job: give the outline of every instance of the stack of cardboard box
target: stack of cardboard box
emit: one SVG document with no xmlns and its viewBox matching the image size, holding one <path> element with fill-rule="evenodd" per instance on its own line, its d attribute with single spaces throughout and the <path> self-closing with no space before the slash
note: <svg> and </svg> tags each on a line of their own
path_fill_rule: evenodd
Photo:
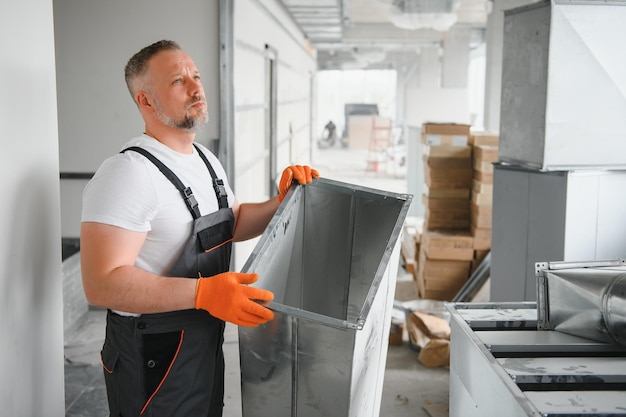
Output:
<svg viewBox="0 0 626 417">
<path fill-rule="evenodd" d="M 468 230 L 470 225 L 469 200 L 473 174 L 471 154 L 472 149 L 469 142 L 469 125 L 425 123 L 422 128 L 422 136 L 424 165 L 425 191 L 423 198 L 423 202 L 425 206 L 425 217 L 424 230 Z"/>
<path fill-rule="evenodd" d="M 424 299 L 447 300 L 452 300 L 468 278 L 472 260 L 474 255 L 473 239 L 469 232 L 455 231 L 431 231 L 423 232 L 420 254 L 417 266 L 416 286 L 418 294 Z"/>
<path fill-rule="evenodd" d="M 470 138 L 473 148 L 473 162 L 474 174 L 471 203 L 471 233 L 474 238 L 474 246 L 475 252 L 471 270 L 476 269 L 479 264 L 489 251 L 491 247 L 492 212 L 493 198 L 493 163 L 498 161 L 498 150 L 499 136 L 497 133 L 485 132 L 477 132 L 472 134 Z"/>
<path fill-rule="evenodd" d="M 414 276 L 418 295 L 424 298 L 442 300 L 451 300 L 468 278 L 472 261 L 474 257 L 473 238 L 470 233 L 471 221 L 470 203 L 473 181 L 472 148 L 470 142 L 470 126 L 462 124 L 425 123 L 422 127 L 422 134 L 425 174 L 425 192 L 422 199 L 425 209 L 423 232 L 417 263 L 417 272 Z"/>
</svg>

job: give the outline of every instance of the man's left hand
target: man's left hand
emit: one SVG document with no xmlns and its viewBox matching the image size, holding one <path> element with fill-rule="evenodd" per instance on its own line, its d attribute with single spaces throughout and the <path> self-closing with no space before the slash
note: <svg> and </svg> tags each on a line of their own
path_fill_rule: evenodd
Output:
<svg viewBox="0 0 626 417">
<path fill-rule="evenodd" d="M 304 185 L 312 182 L 313 179 L 319 178 L 319 174 L 317 170 L 313 169 L 306 165 L 291 165 L 283 171 L 279 185 L 279 201 L 283 201 L 292 184 L 294 179 L 300 184 Z"/>
</svg>

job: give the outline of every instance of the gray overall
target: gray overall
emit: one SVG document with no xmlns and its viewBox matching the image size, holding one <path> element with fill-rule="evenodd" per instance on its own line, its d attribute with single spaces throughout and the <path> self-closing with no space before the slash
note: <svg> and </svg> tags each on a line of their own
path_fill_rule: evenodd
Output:
<svg viewBox="0 0 626 417">
<path fill-rule="evenodd" d="M 105 342 L 101 353 L 110 413 L 111 417 L 130 417 L 139 416 L 162 417 L 221 417 L 223 408 L 224 380 L 224 360 L 222 351 L 224 323 L 203 310 L 192 309 L 156 314 L 144 314 L 138 317 L 125 317 L 108 310 Z M 194 220 L 193 232 L 181 254 L 168 276 L 196 278 L 212 276 L 229 270 L 234 220 L 232 209 L 228 207 L 227 197 L 222 180 L 218 178 L 204 154 L 196 147 L 211 174 L 220 209 L 216 212 L 201 216 L 193 193 L 161 162 L 143 148 L 131 147 L 121 152 L 130 150 L 139 152 L 153 162 L 180 191 Z"/>
</svg>

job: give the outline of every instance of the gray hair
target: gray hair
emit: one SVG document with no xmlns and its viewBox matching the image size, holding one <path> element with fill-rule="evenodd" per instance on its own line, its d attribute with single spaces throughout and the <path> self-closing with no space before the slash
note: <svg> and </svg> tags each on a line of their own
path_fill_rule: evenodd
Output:
<svg viewBox="0 0 626 417">
<path fill-rule="evenodd" d="M 181 50 L 180 46 L 175 42 L 170 40 L 161 40 L 145 47 L 131 57 L 125 67 L 125 80 L 130 93 L 134 101 L 137 88 L 137 80 L 142 77 L 147 73 L 147 62 L 154 56 L 163 51 L 172 50 Z"/>
</svg>

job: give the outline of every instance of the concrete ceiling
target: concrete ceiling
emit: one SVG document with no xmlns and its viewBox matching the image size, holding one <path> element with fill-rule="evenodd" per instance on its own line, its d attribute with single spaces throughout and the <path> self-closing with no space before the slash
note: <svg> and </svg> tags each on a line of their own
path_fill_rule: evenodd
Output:
<svg viewBox="0 0 626 417">
<path fill-rule="evenodd" d="M 443 46 L 450 31 L 462 29 L 471 31 L 471 45 L 475 46 L 483 42 L 488 13 L 491 5 L 491 0 L 281 0 L 286 8 L 308 38 L 317 53 L 318 65 L 319 69 L 384 68 L 397 68 L 415 60 L 421 48 L 425 46 Z M 430 24 L 439 17 L 454 21 L 451 27 L 434 29 Z"/>
</svg>

